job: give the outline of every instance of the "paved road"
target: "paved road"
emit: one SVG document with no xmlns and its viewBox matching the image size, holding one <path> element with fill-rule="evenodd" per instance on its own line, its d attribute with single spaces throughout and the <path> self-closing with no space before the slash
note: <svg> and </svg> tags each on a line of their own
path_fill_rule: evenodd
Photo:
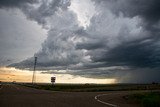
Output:
<svg viewBox="0 0 160 107">
<path fill-rule="evenodd" d="M 79 92 L 54 92 L 43 90 L 39 90 L 22 86 L 12 84 L 8 84 L 6 85 L 2 85 L 2 88 L 0 88 L 0 107 L 106 107 L 105 105 L 98 102 L 94 99 L 94 96 L 101 93 L 97 93 Z"/>
<path fill-rule="evenodd" d="M 55 92 L 43 90 L 40 90 L 22 86 L 11 84 L 5 84 L 7 85 L 2 85 L 2 87 L 0 89 L 0 107 L 113 107 L 108 105 L 97 101 L 98 100 L 113 104 L 119 105 L 123 105 L 120 107 L 128 107 L 129 105 L 122 100 L 120 99 L 116 99 L 116 96 L 124 92 Z M 95 97 L 98 95 L 101 95 L 96 98 L 95 100 Z M 114 102 L 117 101 L 119 102 Z M 124 93 L 126 93 L 125 91 Z M 132 107 L 131 105 L 130 107 Z"/>
<path fill-rule="evenodd" d="M 113 92 L 105 94 L 100 94 L 95 96 L 95 99 L 99 102 L 107 106 L 108 107 L 139 107 L 141 106 L 137 104 L 133 101 L 134 102 L 128 101 L 126 101 L 124 97 L 125 96 L 131 93 L 135 93 L 133 92 L 125 91 L 127 92 Z"/>
</svg>

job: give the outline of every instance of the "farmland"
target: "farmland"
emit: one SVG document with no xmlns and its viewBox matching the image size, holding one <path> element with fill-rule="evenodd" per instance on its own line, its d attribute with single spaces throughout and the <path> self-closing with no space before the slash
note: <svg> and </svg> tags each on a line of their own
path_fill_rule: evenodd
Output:
<svg viewBox="0 0 160 107">
<path fill-rule="evenodd" d="M 33 85 L 29 83 L 24 83 L 26 84 L 20 84 L 23 85 L 34 88 L 46 90 L 56 91 L 60 91 L 75 92 L 92 92 L 109 91 L 123 91 L 140 90 L 159 90 L 160 88 L 160 84 L 53 84 L 55 85 L 49 84 L 35 84 Z"/>
</svg>

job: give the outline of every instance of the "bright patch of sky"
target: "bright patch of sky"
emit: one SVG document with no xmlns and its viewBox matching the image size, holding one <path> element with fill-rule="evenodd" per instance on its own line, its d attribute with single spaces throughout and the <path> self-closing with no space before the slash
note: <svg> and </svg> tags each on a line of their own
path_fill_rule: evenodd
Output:
<svg viewBox="0 0 160 107">
<path fill-rule="evenodd" d="M 94 4 L 91 0 L 72 0 L 71 3 L 70 7 L 68 8 L 77 14 L 78 22 L 79 20 L 79 25 L 84 27 L 85 28 L 90 25 L 90 20 L 95 13 L 95 9 Z"/>
</svg>

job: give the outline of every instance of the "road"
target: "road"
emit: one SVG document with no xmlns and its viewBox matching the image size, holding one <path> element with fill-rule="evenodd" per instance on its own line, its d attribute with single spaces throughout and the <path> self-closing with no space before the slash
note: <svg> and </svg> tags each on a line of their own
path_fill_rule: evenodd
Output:
<svg viewBox="0 0 160 107">
<path fill-rule="evenodd" d="M 2 85 L 2 87 L 0 89 L 0 107 L 116 107 L 111 105 L 115 105 L 119 107 L 135 107 L 138 106 L 133 104 L 131 105 L 129 104 L 124 101 L 121 96 L 126 94 L 129 92 L 57 92 L 42 90 L 35 89 L 18 85 L 12 84 L 5 84 L 7 85 Z"/>
</svg>

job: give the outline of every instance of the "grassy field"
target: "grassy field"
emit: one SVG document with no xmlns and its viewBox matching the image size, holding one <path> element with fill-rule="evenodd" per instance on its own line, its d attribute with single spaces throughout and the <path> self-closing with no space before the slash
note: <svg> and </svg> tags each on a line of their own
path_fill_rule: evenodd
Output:
<svg viewBox="0 0 160 107">
<path fill-rule="evenodd" d="M 53 84 L 55 85 L 47 84 L 35 84 L 33 85 L 28 83 L 26 84 L 21 84 L 29 87 L 31 87 L 39 89 L 49 90 L 56 91 L 61 91 L 76 92 L 92 92 L 107 91 L 118 91 L 133 90 L 160 90 L 160 84 Z"/>
<path fill-rule="evenodd" d="M 138 103 L 143 107 L 160 107 L 160 92 L 146 92 L 144 93 L 140 93 L 129 95 L 127 96 L 127 100 L 130 101 L 134 101 Z"/>
</svg>

